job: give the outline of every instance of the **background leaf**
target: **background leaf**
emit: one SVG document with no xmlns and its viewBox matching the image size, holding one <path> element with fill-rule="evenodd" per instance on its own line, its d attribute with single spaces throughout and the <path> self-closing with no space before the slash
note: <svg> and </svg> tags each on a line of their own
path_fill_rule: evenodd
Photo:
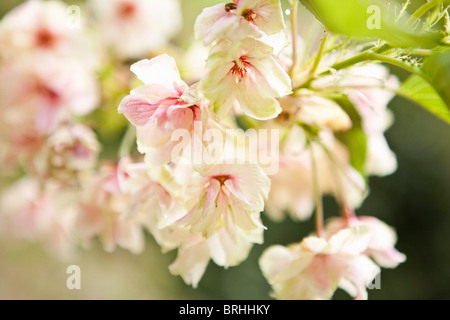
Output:
<svg viewBox="0 0 450 320">
<path fill-rule="evenodd" d="M 394 7 L 391 2 L 376 0 L 300 0 L 315 16 L 325 27 L 329 31 L 354 37 L 376 39 L 382 39 L 396 47 L 407 48 L 412 47 L 433 48 L 440 43 L 442 36 L 440 33 L 419 32 L 405 22 L 410 15 L 406 14 L 398 22 L 395 15 L 400 11 Z M 380 7 L 380 28 L 369 29 L 368 22 L 373 13 L 367 10 L 373 5 Z"/>
<path fill-rule="evenodd" d="M 436 54 L 428 58 L 425 62 L 423 67 L 424 71 L 428 76 L 433 86 L 442 98 L 450 110 L 450 50 L 447 50 L 441 53 Z"/>
<path fill-rule="evenodd" d="M 397 93 L 398 94 L 413 101 L 417 103 L 432 113 L 449 123 L 450 123 L 450 111 L 445 103 L 440 96 L 436 91 L 429 83 L 419 76 L 413 75 L 405 81 L 399 89 Z"/>
<path fill-rule="evenodd" d="M 367 155 L 367 137 L 362 127 L 362 121 L 361 117 L 353 104 L 347 99 L 338 99 L 336 101 L 349 116 L 351 118 L 353 125 L 351 129 L 347 131 L 335 133 L 337 139 L 343 143 L 347 148 L 349 152 L 351 165 L 365 178 L 367 178 L 365 170 L 365 166 Z"/>
</svg>

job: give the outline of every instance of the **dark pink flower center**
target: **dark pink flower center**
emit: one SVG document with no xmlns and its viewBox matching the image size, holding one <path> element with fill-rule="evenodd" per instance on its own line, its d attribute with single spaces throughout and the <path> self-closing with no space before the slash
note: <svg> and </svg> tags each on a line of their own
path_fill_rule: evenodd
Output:
<svg viewBox="0 0 450 320">
<path fill-rule="evenodd" d="M 128 19 L 132 18 L 135 14 L 137 10 L 135 4 L 130 2 L 124 2 L 119 6 L 118 10 L 118 14 L 121 18 Z"/>
<path fill-rule="evenodd" d="M 233 178 L 229 175 L 221 175 L 217 176 L 212 177 L 217 180 L 222 185 L 220 186 L 224 186 L 225 182 L 228 180 L 232 179 Z"/>
<path fill-rule="evenodd" d="M 254 20 L 256 17 L 256 15 L 253 10 L 249 9 L 247 9 L 242 12 L 242 17 L 248 21 L 249 22 L 254 22 Z"/>
<path fill-rule="evenodd" d="M 45 99 L 51 103 L 55 103 L 59 101 L 60 97 L 59 93 L 53 89 L 46 86 L 42 84 L 37 84 L 36 87 L 36 91 Z"/>
<path fill-rule="evenodd" d="M 234 66 L 231 68 L 230 73 L 234 76 L 237 81 L 242 79 L 247 75 L 248 69 L 251 65 L 248 61 L 246 56 L 241 56 L 238 61 L 234 61 Z"/>
<path fill-rule="evenodd" d="M 40 29 L 36 34 L 36 44 L 38 47 L 45 48 L 50 48 L 54 47 L 57 41 L 57 39 L 55 35 L 48 30 L 46 29 Z"/>
</svg>

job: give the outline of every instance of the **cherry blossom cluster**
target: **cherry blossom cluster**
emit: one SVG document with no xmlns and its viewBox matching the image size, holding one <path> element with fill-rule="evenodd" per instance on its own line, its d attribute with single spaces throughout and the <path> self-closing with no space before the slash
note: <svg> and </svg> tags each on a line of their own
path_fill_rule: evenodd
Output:
<svg viewBox="0 0 450 320">
<path fill-rule="evenodd" d="M 264 227 L 259 214 L 263 211 L 272 219 L 280 221 L 288 211 L 294 219 L 308 219 L 314 210 L 316 195 L 330 194 L 338 200 L 344 213 L 340 220 L 328 222 L 326 228 L 319 225 L 316 234 L 288 248 L 278 246 L 269 248 L 260 260 L 262 271 L 272 285 L 275 297 L 285 299 L 309 298 L 329 299 L 339 286 L 355 298 L 367 298 L 365 287 L 380 273 L 379 266 L 394 267 L 406 258 L 394 249 L 396 238 L 391 228 L 375 218 L 357 218 L 353 211 L 361 205 L 367 193 L 366 179 L 351 163 L 349 151 L 336 135 L 359 125 L 368 138 L 367 157 L 363 170 L 368 175 L 386 175 L 396 170 L 396 157 L 389 148 L 383 134 L 393 121 L 387 105 L 393 95 L 380 87 L 387 85 L 393 88 L 399 84 L 382 66 L 374 64 L 360 66 L 314 80 L 314 87 L 323 89 L 340 88 L 341 93 L 347 95 L 357 114 L 353 118 L 334 100 L 301 89 L 294 92 L 293 87 L 297 80 L 287 75 L 293 59 L 287 52 L 285 23 L 279 1 L 247 1 L 243 0 L 204 9 L 195 23 L 195 35 L 209 50 L 204 78 L 190 87 L 181 80 L 174 60 L 166 55 L 138 62 L 130 68 L 145 85 L 134 90 L 122 102 L 119 109 L 137 129 L 138 150 L 144 154 L 149 175 L 159 183 L 159 210 L 154 210 L 153 225 L 148 227 L 164 250 L 178 249 L 178 257 L 170 267 L 171 273 L 181 275 L 187 284 L 197 285 L 210 259 L 225 268 L 239 264 L 246 258 L 252 245 L 262 243 Z M 194 165 L 189 157 L 173 158 L 173 151 L 179 141 L 173 139 L 173 131 L 181 128 L 190 131 L 193 136 L 212 127 L 238 128 L 235 119 L 245 119 L 250 127 L 281 130 L 280 170 L 269 177 L 258 163 L 226 162 L 227 150 L 211 165 Z M 332 52 L 323 58 L 320 68 L 327 70 L 337 60 L 336 52 Z M 202 146 L 206 149 L 218 141 L 209 141 Z M 196 132 L 195 122 L 201 123 Z"/>
<path fill-rule="evenodd" d="M 397 169 L 397 160 L 383 135 L 393 122 L 393 116 L 387 107 L 400 83 L 384 66 L 372 62 L 336 69 L 336 64 L 361 52 L 364 47 L 324 33 L 320 23 L 311 19 L 309 33 L 302 35 L 286 22 L 280 0 L 235 0 L 204 9 L 195 22 L 196 43 L 182 57 L 167 45 L 181 27 L 181 13 L 178 1 L 134 0 L 88 1 L 95 28 L 67 29 L 65 8 L 60 2 L 31 0 L 11 12 L 0 22 L 0 80 L 1 147 L 0 160 L 13 171 L 19 167 L 25 174 L 2 192 L 1 215 L 8 234 L 46 243 L 66 255 L 78 245 L 87 246 L 97 237 L 108 252 L 119 246 L 138 254 L 144 250 L 145 232 L 149 232 L 164 251 L 177 250 L 177 258 L 169 267 L 171 273 L 182 277 L 187 284 L 197 287 L 210 261 L 225 268 L 237 266 L 247 258 L 253 245 L 265 243 L 263 216 L 279 222 L 288 215 L 295 220 L 308 220 L 315 213 L 316 231 L 288 247 L 277 245 L 267 248 L 260 259 L 260 269 L 271 286 L 273 297 L 280 299 L 330 299 L 339 287 L 356 299 L 367 299 L 366 287 L 380 272 L 380 268 L 394 268 L 407 258 L 395 249 L 397 239 L 394 229 L 374 217 L 355 215 L 368 194 L 368 177 L 390 175 Z M 101 144 L 96 134 L 109 119 L 101 117 L 103 105 L 116 103 L 118 110 L 128 121 L 128 128 L 115 158 L 100 155 Z M 325 195 L 334 196 L 343 214 L 324 223 L 322 199 Z M 270 143 L 249 146 L 245 130 L 276 132 Z M 247 157 L 242 155 L 266 153 L 276 146 L 277 171 L 269 170 L 260 157 Z M 127 62 L 145 58 L 132 64 L 129 72 Z"/>
<path fill-rule="evenodd" d="M 75 16 L 69 6 L 60 1 L 29 0 L 11 11 L 0 21 L 0 119 L 0 159 L 6 179 L 16 182 L 1 185 L 1 229 L 3 235 L 40 242 L 64 258 L 72 258 L 77 245 L 87 246 L 98 236 L 107 251 L 113 251 L 117 245 L 139 253 L 144 247 L 143 224 L 123 218 L 129 201 L 120 184 L 126 159 L 121 160 L 101 157 L 102 144 L 97 135 L 101 123 L 96 113 L 108 107 L 111 99 L 109 81 L 128 83 L 130 77 L 123 76 L 125 61 L 163 47 L 181 26 L 181 13 L 178 1 L 165 1 L 163 6 L 156 0 L 134 1 L 113 1 L 91 0 Z M 113 63 L 116 71 L 110 79 L 103 76 Z M 162 18 L 166 14 L 174 17 L 170 23 Z M 118 32 L 127 33 L 122 37 L 117 37 Z M 152 20 L 147 20 L 149 10 Z M 125 38 L 129 43 L 120 43 Z M 138 36 L 128 36 L 140 32 Z"/>
</svg>

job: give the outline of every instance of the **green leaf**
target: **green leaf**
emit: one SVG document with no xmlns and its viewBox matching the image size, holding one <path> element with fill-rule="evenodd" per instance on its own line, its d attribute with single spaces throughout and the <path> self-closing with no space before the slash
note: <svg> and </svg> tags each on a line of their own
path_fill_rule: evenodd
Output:
<svg viewBox="0 0 450 320">
<path fill-rule="evenodd" d="M 349 116 L 351 118 L 353 125 L 351 129 L 347 131 L 335 133 L 336 138 L 345 145 L 349 152 L 350 156 L 350 163 L 364 178 L 368 178 L 365 171 L 365 165 L 367 157 L 367 137 L 362 127 L 362 121 L 361 117 L 353 104 L 347 99 L 337 99 L 336 101 Z"/>
<path fill-rule="evenodd" d="M 396 93 L 400 95 L 413 101 L 417 103 L 432 113 L 449 123 L 450 123 L 450 111 L 440 96 L 436 91 L 429 83 L 419 76 L 413 75 L 404 82 Z"/>
<path fill-rule="evenodd" d="M 430 82 L 439 94 L 450 110 L 450 49 L 445 51 L 429 57 L 425 62 L 423 68 L 424 72 L 428 77 Z"/>
<path fill-rule="evenodd" d="M 396 47 L 407 48 L 433 48 L 440 44 L 443 35 L 439 33 L 420 32 L 407 23 L 409 15 L 405 14 L 399 22 L 394 15 L 400 10 L 395 10 L 390 1 L 391 7 L 386 1 L 376 0 L 300 0 L 315 16 L 325 27 L 328 31 L 346 35 L 353 37 L 368 39 L 381 39 Z"/>
</svg>

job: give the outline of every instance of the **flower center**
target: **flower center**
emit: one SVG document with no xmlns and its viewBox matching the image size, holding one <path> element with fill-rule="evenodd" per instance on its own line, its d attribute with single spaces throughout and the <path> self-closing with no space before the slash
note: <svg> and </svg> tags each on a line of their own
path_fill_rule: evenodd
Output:
<svg viewBox="0 0 450 320">
<path fill-rule="evenodd" d="M 235 61 L 235 65 L 232 67 L 231 72 L 235 77 L 235 78 L 239 79 L 243 79 L 245 76 L 247 72 L 245 68 L 241 68 Z"/>
<path fill-rule="evenodd" d="M 232 178 L 228 175 L 222 175 L 213 177 L 215 179 L 220 182 L 221 186 L 224 186 L 225 182 L 230 179 Z"/>
<path fill-rule="evenodd" d="M 248 67 L 250 67 L 250 64 L 245 56 L 241 56 L 238 61 L 234 61 L 234 65 L 231 69 L 230 72 L 235 78 L 236 82 L 238 82 L 244 78 L 247 75 L 248 71 Z"/>
<path fill-rule="evenodd" d="M 250 22 L 253 22 L 256 17 L 256 15 L 253 10 L 249 9 L 247 9 L 242 12 L 242 17 L 245 17 L 243 18 Z"/>
<path fill-rule="evenodd" d="M 119 16 L 125 19 L 127 19 L 133 17 L 136 11 L 136 7 L 133 3 L 129 2 L 125 2 L 120 5 L 118 10 Z"/>
<path fill-rule="evenodd" d="M 56 38 L 49 30 L 43 29 L 41 31 L 40 29 L 36 35 L 36 40 L 37 46 L 44 48 L 50 48 L 54 46 L 56 42 Z"/>
<path fill-rule="evenodd" d="M 44 85 L 38 83 L 36 86 L 36 91 L 43 97 L 48 101 L 52 103 L 55 103 L 59 101 L 60 95 L 55 90 Z"/>
</svg>

